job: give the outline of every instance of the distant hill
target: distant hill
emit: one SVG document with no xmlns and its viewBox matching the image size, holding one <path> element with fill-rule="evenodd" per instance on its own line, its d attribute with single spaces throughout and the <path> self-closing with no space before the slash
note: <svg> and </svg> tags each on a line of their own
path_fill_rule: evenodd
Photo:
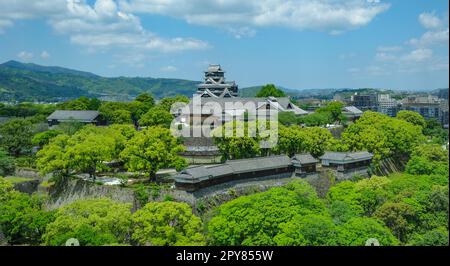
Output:
<svg viewBox="0 0 450 266">
<path fill-rule="evenodd" d="M 99 76 L 91 73 L 58 67 L 54 67 L 42 66 L 34 64 L 26 64 L 15 61 L 9 61 L 0 65 L 0 101 L 58 101 L 76 98 L 82 96 L 115 99 L 129 100 L 143 92 L 148 92 L 152 94 L 157 98 L 172 96 L 179 94 L 189 96 L 195 93 L 198 81 L 194 81 L 178 79 L 149 78 L 135 77 L 126 77 L 108 78 Z"/>
<path fill-rule="evenodd" d="M 239 92 L 240 97 L 255 97 L 260 90 L 264 86 L 262 85 L 259 86 L 255 86 L 243 88 L 240 89 Z M 291 89 L 285 88 L 281 86 L 277 86 L 276 84 L 276 87 L 286 93 L 287 95 L 292 96 L 298 96 L 301 92 L 302 91 Z"/>
</svg>

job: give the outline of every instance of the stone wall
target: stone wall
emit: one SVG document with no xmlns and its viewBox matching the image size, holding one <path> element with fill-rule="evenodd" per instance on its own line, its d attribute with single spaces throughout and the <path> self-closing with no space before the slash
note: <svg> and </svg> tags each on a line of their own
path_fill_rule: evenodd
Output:
<svg viewBox="0 0 450 266">
<path fill-rule="evenodd" d="M 39 184 L 41 183 L 41 180 L 37 179 L 34 180 L 26 181 L 14 184 L 14 189 L 23 193 L 32 194 L 38 191 Z"/>
<path fill-rule="evenodd" d="M 73 202 L 77 200 L 100 198 L 106 197 L 118 202 L 131 203 L 134 211 L 141 206 L 139 204 L 135 198 L 133 189 L 116 186 L 98 185 L 92 182 L 73 178 L 64 178 L 56 183 L 56 184 L 49 189 L 49 193 L 50 199 L 47 205 L 48 209 L 55 209 Z"/>
</svg>

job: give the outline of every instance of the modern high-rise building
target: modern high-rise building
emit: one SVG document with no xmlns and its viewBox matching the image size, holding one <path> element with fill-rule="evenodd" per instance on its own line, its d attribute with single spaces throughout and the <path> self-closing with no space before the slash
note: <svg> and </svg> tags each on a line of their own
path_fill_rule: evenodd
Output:
<svg viewBox="0 0 450 266">
<path fill-rule="evenodd" d="M 234 81 L 228 82 L 225 79 L 225 71 L 223 71 L 220 65 L 209 65 L 204 77 L 204 83 L 198 85 L 197 95 L 198 93 L 202 97 L 225 98 L 234 97 L 238 97 L 238 87 Z"/>
<path fill-rule="evenodd" d="M 441 112 L 441 100 L 435 96 L 429 95 L 427 96 L 409 96 L 402 100 L 402 109 L 407 110 L 414 111 L 420 114 L 427 119 L 435 119 L 440 122 Z"/>
<path fill-rule="evenodd" d="M 395 99 L 391 98 L 390 94 L 378 94 L 377 96 L 378 112 L 388 115 L 394 118 L 400 109 L 399 103 Z"/>
<path fill-rule="evenodd" d="M 355 93 L 355 94 L 351 96 L 351 104 L 359 109 L 363 111 L 368 111 L 368 110 L 377 112 L 378 110 L 377 95 L 375 94 L 363 94 Z"/>
</svg>

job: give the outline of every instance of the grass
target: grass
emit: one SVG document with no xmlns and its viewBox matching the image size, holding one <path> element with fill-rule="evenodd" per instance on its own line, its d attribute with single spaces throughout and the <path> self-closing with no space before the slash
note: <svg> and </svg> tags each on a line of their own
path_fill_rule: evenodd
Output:
<svg viewBox="0 0 450 266">
<path fill-rule="evenodd" d="M 34 180 L 33 178 L 19 177 L 7 177 L 4 179 L 12 183 L 13 184 L 14 184 L 30 181 Z"/>
</svg>

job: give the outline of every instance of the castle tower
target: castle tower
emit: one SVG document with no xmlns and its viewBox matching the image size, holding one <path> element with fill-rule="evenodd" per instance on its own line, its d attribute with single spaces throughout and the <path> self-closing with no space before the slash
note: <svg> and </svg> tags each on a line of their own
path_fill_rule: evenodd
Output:
<svg viewBox="0 0 450 266">
<path fill-rule="evenodd" d="M 225 74 L 220 65 L 209 65 L 208 69 L 205 72 L 204 83 L 198 85 L 198 89 L 197 94 L 201 95 L 201 97 L 212 97 L 221 98 L 234 97 L 238 97 L 238 87 L 234 81 L 226 82 L 224 74 Z"/>
</svg>

